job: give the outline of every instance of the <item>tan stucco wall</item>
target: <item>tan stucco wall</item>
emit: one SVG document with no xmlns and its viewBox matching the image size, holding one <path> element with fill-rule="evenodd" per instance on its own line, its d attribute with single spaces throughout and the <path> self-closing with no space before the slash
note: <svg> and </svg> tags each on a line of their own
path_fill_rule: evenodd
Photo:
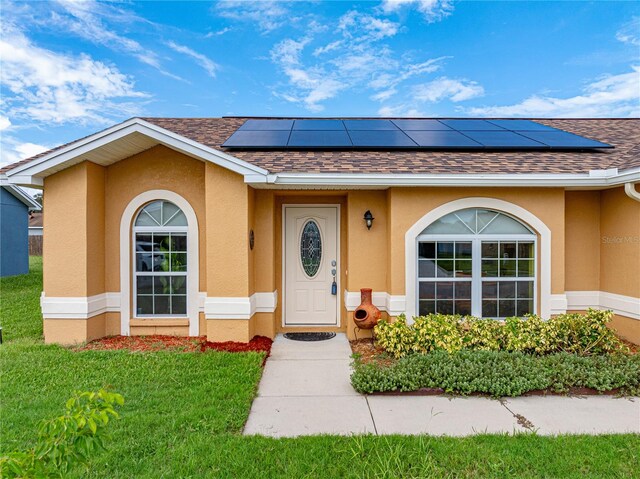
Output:
<svg viewBox="0 0 640 479">
<path fill-rule="evenodd" d="M 600 290 L 617 294 L 640 298 L 640 203 L 628 197 L 622 187 L 602 191 L 600 195 L 601 200 L 600 205 L 601 214 L 600 219 Z"/>
<path fill-rule="evenodd" d="M 105 314 L 101 314 L 87 319 L 45 319 L 43 323 L 44 336 L 46 345 L 54 343 L 64 345 L 73 345 L 80 344 L 105 336 Z"/>
<path fill-rule="evenodd" d="M 551 230 L 552 238 L 552 276 L 551 285 L 552 293 L 563 293 L 565 284 L 564 271 L 564 202 L 565 198 L 564 191 L 558 188 L 392 188 L 388 191 L 389 239 L 390 264 L 389 271 L 389 294 L 405 294 L 405 250 L 404 243 L 406 231 L 430 210 L 454 200 L 470 197 L 491 197 L 512 203 L 527 210 L 541 220 Z"/>
<path fill-rule="evenodd" d="M 254 328 L 255 316 L 249 320 L 237 320 L 221 319 L 217 320 L 209 319 L 205 322 L 207 323 L 206 333 L 208 341 L 217 342 L 235 341 L 238 342 L 248 342 L 254 337 Z"/>
<path fill-rule="evenodd" d="M 275 237 L 276 233 L 275 224 L 275 197 L 273 191 L 265 190 L 256 190 L 255 194 L 254 227 L 255 240 L 253 254 L 254 284 L 255 291 L 262 292 L 272 292 L 281 288 L 276 284 L 275 275 Z"/>
<path fill-rule="evenodd" d="M 600 191 L 567 191 L 565 197 L 565 290 L 570 291 L 598 291 L 600 287 Z"/>
<path fill-rule="evenodd" d="M 623 338 L 640 346 L 640 320 L 626 317 L 618 315 L 614 315 L 613 319 L 609 325 Z"/>
</svg>

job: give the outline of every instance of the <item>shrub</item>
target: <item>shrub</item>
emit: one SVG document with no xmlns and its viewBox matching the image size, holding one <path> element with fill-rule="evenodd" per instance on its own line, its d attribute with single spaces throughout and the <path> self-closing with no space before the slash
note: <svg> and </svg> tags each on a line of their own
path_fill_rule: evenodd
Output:
<svg viewBox="0 0 640 479">
<path fill-rule="evenodd" d="M 17 451 L 0 458 L 0 477 L 11 478 L 41 478 L 64 477 L 76 466 L 87 465 L 92 454 L 104 448 L 105 429 L 111 418 L 119 418 L 114 407 L 123 405 L 124 401 L 121 395 L 101 390 L 97 392 L 77 392 L 66 402 L 64 415 L 41 423 L 36 446 L 27 451 Z"/>
<path fill-rule="evenodd" d="M 563 394 L 573 388 L 591 388 L 601 392 L 620 389 L 623 394 L 636 395 L 640 393 L 640 355 L 579 356 L 563 352 L 542 356 L 531 355 L 519 352 L 462 350 L 454 353 L 438 351 L 423 355 L 419 354 L 409 355 L 390 365 L 375 363 L 362 364 L 356 361 L 351 379 L 352 386 L 360 393 L 368 393 L 388 391 L 413 391 L 423 388 L 441 388 L 450 393 L 461 394 L 484 393 L 495 397 L 504 396 L 518 396 L 533 390 L 547 390 Z"/>
<path fill-rule="evenodd" d="M 427 353 L 440 350 L 454 352 L 461 349 L 520 352 L 543 355 L 559 352 L 566 352 L 581 355 L 603 354 L 628 351 L 624 345 L 607 325 L 612 316 L 612 312 L 589 309 L 585 314 L 564 314 L 545 320 L 532 314 L 524 318 L 511 317 L 504 321 L 435 314 L 415 318 L 413 325 L 406 324 L 406 319 L 403 314 L 393 323 L 380 321 L 375 329 L 376 343 L 396 358 L 400 358 L 410 353 Z"/>
</svg>

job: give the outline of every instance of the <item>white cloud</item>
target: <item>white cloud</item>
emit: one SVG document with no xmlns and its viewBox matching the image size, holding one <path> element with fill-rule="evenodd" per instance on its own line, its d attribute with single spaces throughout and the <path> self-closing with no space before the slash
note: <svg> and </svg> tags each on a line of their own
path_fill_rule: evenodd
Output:
<svg viewBox="0 0 640 479">
<path fill-rule="evenodd" d="M 410 105 L 403 104 L 391 107 L 393 106 L 384 106 L 379 108 L 378 112 L 379 116 L 386 117 L 422 117 L 427 116 L 424 112 Z"/>
<path fill-rule="evenodd" d="M 2 142 L 2 147 L 0 153 L 0 166 L 4 166 L 33 156 L 38 154 L 51 149 L 45 146 L 28 142 L 21 142 L 17 139 L 11 136 L 3 135 Z"/>
<path fill-rule="evenodd" d="M 204 55 L 195 51 L 187 46 L 177 44 L 172 41 L 166 42 L 169 47 L 177 52 L 188 56 L 192 58 L 207 72 L 210 77 L 215 78 L 218 67 L 216 63 Z"/>
<path fill-rule="evenodd" d="M 217 36 L 221 36 L 227 33 L 232 30 L 230 27 L 226 27 L 221 29 L 222 30 L 208 32 L 204 37 L 207 38 L 212 38 Z"/>
<path fill-rule="evenodd" d="M 634 46 L 640 46 L 640 17 L 633 17 L 629 22 L 622 26 L 620 30 L 616 34 L 616 39 L 624 43 L 627 43 Z"/>
<path fill-rule="evenodd" d="M 132 80 L 113 66 L 94 60 L 87 55 L 74 56 L 61 54 L 36 46 L 12 25 L 4 24 L 0 41 L 0 54 L 3 64 L 0 73 L 0 81 L 7 90 L 3 99 L 3 108 L 9 117 L 25 117 L 35 121 L 61 123 L 66 122 L 86 123 L 91 122 L 109 123 L 108 117 L 120 117 L 124 114 L 134 114 L 138 107 L 121 99 L 147 97 L 143 93 L 136 91 Z"/>
<path fill-rule="evenodd" d="M 414 97 L 418 101 L 435 103 L 445 99 L 455 102 L 467 100 L 484 95 L 484 88 L 476 82 L 463 79 L 452 79 L 445 77 L 441 77 L 424 84 L 418 85 L 413 89 Z"/>
<path fill-rule="evenodd" d="M 519 103 L 505 106 L 491 106 L 466 109 L 469 114 L 476 116 L 503 116 L 508 117 L 515 116 L 538 117 L 640 117 L 640 66 L 633 66 L 631 72 L 614 75 L 609 75 L 592 82 L 585 87 L 582 94 L 567 98 L 561 98 L 544 95 L 533 95 Z"/>
<path fill-rule="evenodd" d="M 359 41 L 378 40 L 387 37 L 392 37 L 396 35 L 400 26 L 399 24 L 385 19 L 380 19 L 371 15 L 361 13 L 355 10 L 352 10 L 343 15 L 339 20 L 338 28 L 347 38 L 355 38 Z"/>
<path fill-rule="evenodd" d="M 215 11 L 222 17 L 239 21 L 248 21 L 255 22 L 264 33 L 268 33 L 286 24 L 290 12 L 283 6 L 285 2 L 280 2 L 276 0 L 226 0 L 215 3 Z"/>
<path fill-rule="evenodd" d="M 4 116 L 5 115 L 0 115 L 0 131 L 2 131 L 8 129 L 12 124 L 8 117 Z"/>
<path fill-rule="evenodd" d="M 454 8 L 452 0 L 383 0 L 382 9 L 385 13 L 390 13 L 395 12 L 404 7 L 407 6 L 415 7 L 420 13 L 422 13 L 427 22 L 431 23 L 439 21 L 452 14 Z"/>
</svg>

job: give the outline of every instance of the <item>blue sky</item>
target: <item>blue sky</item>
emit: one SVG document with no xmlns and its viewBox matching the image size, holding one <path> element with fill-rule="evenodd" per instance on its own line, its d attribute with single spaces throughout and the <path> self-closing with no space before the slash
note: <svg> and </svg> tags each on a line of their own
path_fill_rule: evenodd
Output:
<svg viewBox="0 0 640 479">
<path fill-rule="evenodd" d="M 1 164 L 11 162 L 91 133 L 133 116 L 187 116 L 200 117 L 230 115 L 353 116 L 439 116 L 640 117 L 640 2 L 565 2 L 409 0 L 284 2 L 274 1 L 176 2 L 114 2 L 78 1 L 21 2 L 1 0 L 1 91 L 0 104 Z"/>
</svg>

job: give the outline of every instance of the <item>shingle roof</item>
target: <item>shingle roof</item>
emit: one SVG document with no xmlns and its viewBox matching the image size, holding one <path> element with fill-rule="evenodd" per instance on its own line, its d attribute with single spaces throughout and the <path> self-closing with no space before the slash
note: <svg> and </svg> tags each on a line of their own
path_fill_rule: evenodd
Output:
<svg viewBox="0 0 640 479">
<path fill-rule="evenodd" d="M 615 168 L 623 170 L 640 166 L 640 119 L 541 119 L 536 121 L 557 128 L 613 145 L 614 149 L 602 151 L 473 151 L 353 150 L 226 150 L 220 146 L 247 118 L 243 117 L 227 117 L 223 118 L 141 118 L 146 121 L 207 146 L 224 151 L 233 156 L 275 173 L 291 172 L 298 173 L 418 173 L 427 174 L 574 173 L 586 173 L 591 170 Z M 2 172 L 39 156 L 39 155 L 0 170 Z"/>
</svg>

